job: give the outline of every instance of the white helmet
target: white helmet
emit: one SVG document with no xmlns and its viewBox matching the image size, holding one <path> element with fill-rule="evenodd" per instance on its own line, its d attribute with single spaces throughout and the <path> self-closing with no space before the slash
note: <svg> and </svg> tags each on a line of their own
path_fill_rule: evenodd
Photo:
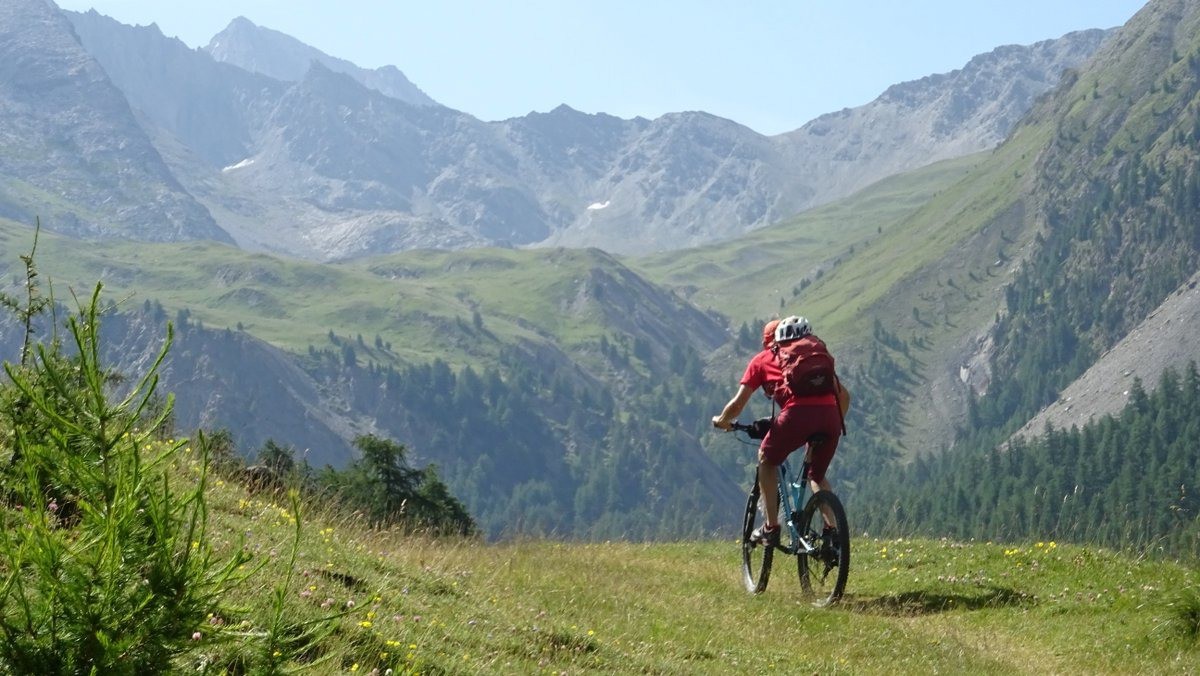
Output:
<svg viewBox="0 0 1200 676">
<path fill-rule="evenodd" d="M 781 320 L 776 328 L 775 335 L 775 343 L 782 343 L 798 339 L 810 335 L 812 331 L 810 323 L 806 318 L 798 316 L 790 316 Z"/>
</svg>

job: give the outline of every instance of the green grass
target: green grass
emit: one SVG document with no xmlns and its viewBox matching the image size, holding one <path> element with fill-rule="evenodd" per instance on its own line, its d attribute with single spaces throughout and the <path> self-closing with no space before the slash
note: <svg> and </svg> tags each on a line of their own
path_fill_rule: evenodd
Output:
<svg viewBox="0 0 1200 676">
<path fill-rule="evenodd" d="M 795 302 L 810 316 L 818 317 L 832 341 L 857 342 L 855 338 L 869 332 L 871 322 L 878 318 L 894 331 L 907 325 L 926 334 L 940 333 L 923 329 L 911 316 L 912 307 L 923 306 L 927 316 L 939 309 L 949 324 L 962 324 L 961 312 L 971 312 L 979 304 L 951 301 L 956 297 L 973 295 L 979 285 L 970 281 L 969 271 L 984 278 L 997 253 L 996 248 L 969 245 L 1002 213 L 1020 199 L 1022 180 L 1033 159 L 1037 139 L 1019 138 L 982 158 L 976 155 L 974 164 L 953 166 L 952 183 L 940 183 L 925 203 L 886 227 L 881 235 L 856 247 L 855 252 L 804 292 Z M 956 277 L 959 291 L 939 290 L 938 280 Z M 1006 235 L 1020 242 L 1021 231 L 1013 226 Z M 991 282 L 990 296 L 995 300 L 998 283 Z M 994 227 L 990 239 L 995 239 L 1002 227 Z M 938 174 L 943 181 L 951 175 Z"/>
<path fill-rule="evenodd" d="M 287 616 L 298 621 L 344 611 L 333 633 L 304 659 L 322 659 L 318 670 L 367 673 L 376 668 L 425 673 L 757 673 L 1191 673 L 1200 667 L 1200 643 L 1173 602 L 1200 582 L 1196 567 L 1059 543 L 957 543 L 944 540 L 855 538 L 849 591 L 841 606 L 820 610 L 801 597 L 794 566 L 781 557 L 767 592 L 753 597 L 742 589 L 735 541 L 582 544 L 538 541 L 485 544 L 368 531 L 352 519 L 316 515 L 306 520 L 295 586 L 287 592 Z M 230 484 L 213 489 L 217 538 L 230 543 L 240 537 L 270 563 L 231 605 L 248 609 L 268 606 L 267 595 L 280 578 L 291 527 L 288 509 L 266 498 L 250 498 Z M 248 611 L 220 618 L 221 626 L 252 636 L 262 622 Z M 222 644 L 215 624 L 203 629 L 215 655 L 236 654 L 238 644 Z"/>
<path fill-rule="evenodd" d="M 1021 218 L 1005 218 L 1020 203 L 1036 153 L 1048 132 L 1030 127 L 996 150 L 944 162 L 881 181 L 847 198 L 727 243 L 632 261 L 635 267 L 652 279 L 683 290 L 692 302 L 719 310 L 737 322 L 795 312 L 819 321 L 822 336 L 835 344 L 862 345 L 876 318 L 906 339 L 909 333 L 957 338 L 960 331 L 934 330 L 913 318 L 913 310 L 950 328 L 978 325 L 996 311 L 1003 269 L 995 269 L 998 256 L 1013 257 L 1032 235 L 1032 227 Z M 955 288 L 942 288 L 943 281 L 954 278 Z M 798 288 L 805 278 L 812 283 L 802 290 Z"/>
<path fill-rule="evenodd" d="M 620 267 L 612 257 L 595 250 L 540 249 L 536 250 L 473 249 L 462 251 L 419 251 L 365 259 L 346 264 L 351 269 L 368 271 L 379 277 L 398 277 L 467 302 L 473 308 L 479 308 L 485 317 L 498 319 L 541 335 L 554 336 L 560 344 L 570 346 L 588 339 L 593 340 L 610 329 L 603 315 L 571 307 L 587 279 L 597 270 L 612 275 L 621 275 Z"/>
<path fill-rule="evenodd" d="M 911 317 L 911 307 L 925 305 L 927 311 L 940 307 L 952 323 L 962 322 L 960 313 L 971 312 L 976 303 L 947 304 L 946 297 L 923 301 L 920 296 L 938 288 L 936 280 L 954 277 L 961 290 L 950 293 L 950 297 L 972 293 L 979 284 L 970 282 L 968 271 L 984 277 L 999 251 L 995 248 L 967 246 L 1004 212 L 1021 199 L 1022 177 L 1032 162 L 1036 144 L 1020 137 L 989 154 L 987 162 L 961 169 L 957 183 L 939 192 L 920 208 L 889 229 L 881 237 L 861 247 L 856 254 L 816 284 L 803 298 L 811 313 L 823 319 L 834 336 L 849 337 L 869 330 L 871 321 L 878 317 L 891 327 L 916 323 Z M 1022 235 L 1016 223 L 1005 236 L 1016 239 Z M 990 294 L 994 302 L 998 295 L 993 287 Z"/>
</svg>

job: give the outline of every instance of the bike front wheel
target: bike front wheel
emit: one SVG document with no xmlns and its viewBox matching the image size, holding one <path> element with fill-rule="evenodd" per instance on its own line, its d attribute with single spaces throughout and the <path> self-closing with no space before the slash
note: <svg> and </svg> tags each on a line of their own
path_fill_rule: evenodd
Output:
<svg viewBox="0 0 1200 676">
<path fill-rule="evenodd" d="M 800 543 L 798 554 L 798 569 L 801 587 L 806 594 L 816 597 L 815 605 L 828 605 L 837 602 L 843 595 L 848 577 L 850 562 L 850 544 L 849 529 L 844 507 L 836 495 L 828 491 L 819 491 L 810 498 L 795 525 L 800 534 Z"/>
<path fill-rule="evenodd" d="M 761 593 L 767 588 L 774 551 L 772 546 L 754 541 L 751 536 L 753 532 L 766 519 L 759 509 L 760 489 L 756 480 L 748 496 L 742 531 L 741 544 L 743 579 L 747 591 L 753 594 Z"/>
</svg>

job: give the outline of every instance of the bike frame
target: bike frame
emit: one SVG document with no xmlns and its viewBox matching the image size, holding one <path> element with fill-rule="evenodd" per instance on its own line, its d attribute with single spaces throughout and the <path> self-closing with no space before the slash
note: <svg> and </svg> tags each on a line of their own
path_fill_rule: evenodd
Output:
<svg viewBox="0 0 1200 676">
<path fill-rule="evenodd" d="M 786 516 L 786 524 L 788 529 L 790 544 L 785 546 L 781 543 L 776 547 L 789 555 L 814 555 L 819 548 L 818 543 L 811 542 L 802 536 L 796 523 L 799 519 L 806 493 L 811 493 L 811 487 L 808 480 L 804 478 L 808 472 L 809 464 L 806 451 L 806 459 L 802 464 L 800 473 L 794 478 L 789 479 L 790 467 L 786 459 L 778 466 L 778 481 L 780 497 L 779 513 Z"/>
</svg>

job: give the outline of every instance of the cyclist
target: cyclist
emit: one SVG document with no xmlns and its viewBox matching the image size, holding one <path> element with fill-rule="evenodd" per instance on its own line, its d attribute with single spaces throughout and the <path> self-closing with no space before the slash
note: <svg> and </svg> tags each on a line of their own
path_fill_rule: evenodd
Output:
<svg viewBox="0 0 1200 676">
<path fill-rule="evenodd" d="M 811 324 L 805 317 L 791 316 L 781 320 L 770 322 L 764 326 L 763 349 L 751 358 L 740 381 L 738 390 L 719 415 L 712 417 L 714 427 L 728 431 L 755 391 L 761 388 L 768 397 L 775 398 L 780 410 L 766 436 L 762 439 L 758 453 L 758 482 L 764 501 L 765 522 L 750 536 L 755 540 L 777 543 L 779 536 L 778 501 L 778 467 L 788 455 L 807 443 L 810 463 L 808 479 L 814 492 L 831 488 L 825 474 L 836 451 L 843 424 L 837 394 L 825 394 L 806 396 L 791 396 L 785 393 L 783 402 L 774 396 L 778 385 L 783 382 L 783 374 L 773 349 L 773 343 L 781 344 L 812 334 Z"/>
</svg>

